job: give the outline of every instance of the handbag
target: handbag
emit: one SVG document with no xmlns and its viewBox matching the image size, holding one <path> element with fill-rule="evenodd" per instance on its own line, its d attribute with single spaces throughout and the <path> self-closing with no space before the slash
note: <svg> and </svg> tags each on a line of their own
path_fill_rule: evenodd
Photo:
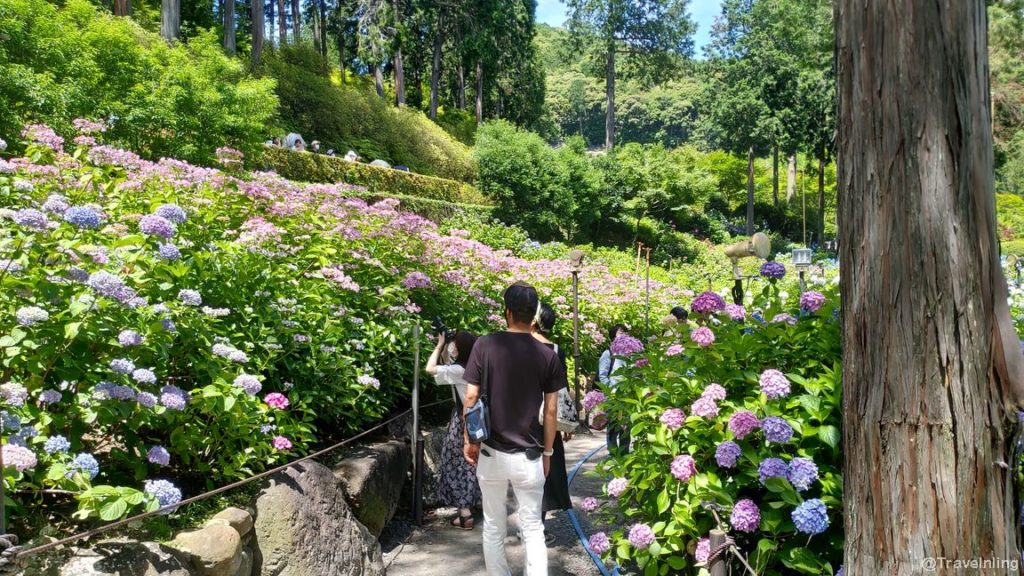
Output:
<svg viewBox="0 0 1024 576">
<path fill-rule="evenodd" d="M 573 433 L 579 425 L 579 417 L 573 400 L 568 388 L 564 388 L 558 391 L 556 415 L 556 427 L 559 432 L 566 433 Z M 544 403 L 542 402 L 538 415 L 538 421 L 543 427 L 544 421 Z M 558 345 L 554 344 L 554 350 L 557 356 L 558 350 Z"/>
<path fill-rule="evenodd" d="M 475 404 L 466 409 L 465 418 L 467 433 L 470 443 L 478 444 L 490 439 L 491 431 L 488 404 L 488 377 L 487 346 L 483 350 L 484 356 L 483 360 L 481 384 L 481 392 Z"/>
</svg>

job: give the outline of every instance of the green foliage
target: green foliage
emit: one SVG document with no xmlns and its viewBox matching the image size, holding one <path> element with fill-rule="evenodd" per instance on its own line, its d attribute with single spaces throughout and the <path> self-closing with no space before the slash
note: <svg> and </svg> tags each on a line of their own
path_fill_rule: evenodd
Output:
<svg viewBox="0 0 1024 576">
<path fill-rule="evenodd" d="M 447 132 L 459 141 L 468 146 L 472 146 L 475 142 L 477 128 L 477 124 L 474 115 L 467 111 L 456 108 L 450 109 L 445 109 L 441 108 L 438 114 L 437 123 Z"/>
<path fill-rule="evenodd" d="M 256 151 L 274 117 L 277 105 L 272 81 L 248 76 L 241 62 L 225 57 L 214 34 L 202 33 L 187 42 L 169 46 L 157 35 L 143 30 L 130 19 L 114 17 L 83 0 L 72 0 L 59 7 L 43 0 L 14 0 L 0 4 L 0 34 L 6 39 L 0 47 L 0 101 L 10 104 L 0 107 L 0 137 L 14 143 L 23 123 L 46 122 L 65 135 L 72 135 L 71 122 L 78 117 L 111 120 L 107 140 L 129 147 L 149 159 L 171 156 L 199 163 L 211 164 L 216 148 L 227 145 L 248 152 Z"/>
<path fill-rule="evenodd" d="M 476 178 L 470 150 L 418 111 L 397 108 L 379 97 L 367 86 L 338 86 L 331 79 L 327 62 L 308 46 L 289 46 L 266 54 L 264 67 L 267 74 L 276 79 L 282 123 L 287 130 L 300 133 L 308 143 L 319 139 L 323 150 L 333 149 L 341 156 L 351 148 L 368 160 L 383 159 L 394 165 L 407 165 L 413 172 L 468 182 Z"/>
<path fill-rule="evenodd" d="M 460 204 L 481 205 L 488 203 L 487 199 L 470 184 L 462 182 L 347 161 L 342 158 L 305 152 L 297 152 L 279 147 L 266 147 L 261 154 L 260 161 L 265 168 L 270 169 L 287 178 L 301 182 L 344 183 L 366 187 L 369 192 L 379 196 L 394 196 L 419 197 Z"/>
<path fill-rule="evenodd" d="M 996 194 L 996 213 L 999 229 L 1000 241 L 1024 240 L 1024 198 L 1014 194 Z M 1005 253 L 1007 245 L 1004 241 L 1003 248 Z"/>
<path fill-rule="evenodd" d="M 709 316 L 697 315 L 696 323 L 713 330 L 714 342 L 705 348 L 690 340 L 687 328 L 669 332 L 631 359 L 617 372 L 622 378 L 596 410 L 629 427 L 632 440 L 630 454 L 614 456 L 599 465 L 599 475 L 624 479 L 627 487 L 617 498 L 605 492 L 607 500 L 596 514 L 617 519 L 616 525 L 626 527 L 608 534 L 612 544 L 607 556 L 621 563 L 635 563 L 645 574 L 664 574 L 694 565 L 693 549 L 714 528 L 726 531 L 759 574 L 834 574 L 842 562 L 842 493 L 840 329 L 832 314 L 838 296 L 834 289 L 826 291 L 830 299 L 818 312 L 801 314 L 792 324 L 780 319 L 764 323 L 780 312 L 794 312 L 798 306 L 796 290 L 787 295 L 774 280 L 766 283 L 747 310 L 757 307 L 757 317 L 749 313 L 739 322 L 722 313 L 714 323 Z M 768 442 L 759 429 L 740 439 L 727 424 L 733 414 L 742 410 L 751 411 L 759 420 L 772 415 L 786 420 L 794 432 L 787 442 Z M 760 480 L 759 465 L 769 457 L 782 459 L 788 465 L 795 456 L 812 459 L 817 467 L 817 478 L 801 491 L 785 477 Z M 829 526 L 823 534 L 811 536 L 798 532 L 791 515 L 796 507 L 814 497 L 827 506 Z M 740 531 L 730 520 L 731 509 L 742 499 L 751 499 L 760 510 L 760 524 L 751 532 Z M 770 399 L 759 389 L 759 374 L 768 369 L 780 370 L 789 381 L 789 391 L 782 398 Z M 630 526 L 642 523 L 652 528 L 655 543 L 642 549 L 632 546 L 627 537 Z M 712 402 L 714 410 L 704 414 L 693 405 L 712 383 L 723 386 L 726 398 Z M 717 463 L 716 448 L 727 439 L 738 443 L 742 452 L 733 467 Z M 672 468 L 673 459 L 686 454 L 695 460 L 695 472 L 680 479 Z M 668 409 L 682 409 L 687 415 L 677 430 L 660 420 Z M 728 557 L 735 571 L 743 569 L 735 559 Z M 709 508 L 717 508 L 720 524 Z M 647 363 L 633 363 L 642 356 Z"/>
</svg>

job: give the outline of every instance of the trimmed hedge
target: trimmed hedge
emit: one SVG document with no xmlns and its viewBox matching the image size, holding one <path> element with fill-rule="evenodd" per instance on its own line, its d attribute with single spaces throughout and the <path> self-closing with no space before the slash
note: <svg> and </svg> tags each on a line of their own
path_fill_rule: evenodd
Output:
<svg viewBox="0 0 1024 576">
<path fill-rule="evenodd" d="M 372 166 L 356 162 L 348 162 L 342 158 L 306 152 L 298 152 L 279 147 L 266 147 L 261 156 L 260 163 L 264 169 L 272 170 L 288 179 L 307 182 L 332 183 L 340 182 L 366 187 L 370 193 L 386 197 L 427 199 L 475 207 L 488 207 L 492 204 L 474 187 L 466 183 L 402 171 Z"/>
</svg>

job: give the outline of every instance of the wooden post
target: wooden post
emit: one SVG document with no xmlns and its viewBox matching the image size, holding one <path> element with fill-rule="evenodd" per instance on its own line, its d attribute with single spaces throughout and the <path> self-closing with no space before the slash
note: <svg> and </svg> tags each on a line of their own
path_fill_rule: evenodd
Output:
<svg viewBox="0 0 1024 576">
<path fill-rule="evenodd" d="M 726 576 L 728 568 L 726 559 L 727 553 L 723 550 L 715 559 L 709 563 L 708 568 L 711 576 Z M 720 530 L 714 529 L 710 531 L 710 546 L 711 550 L 715 550 L 724 545 L 726 541 L 726 534 Z"/>
</svg>

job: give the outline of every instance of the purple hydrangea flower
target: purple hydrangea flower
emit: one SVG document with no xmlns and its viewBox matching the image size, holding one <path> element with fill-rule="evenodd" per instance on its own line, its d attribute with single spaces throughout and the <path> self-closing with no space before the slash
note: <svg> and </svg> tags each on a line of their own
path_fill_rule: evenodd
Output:
<svg viewBox="0 0 1024 576">
<path fill-rule="evenodd" d="M 725 399 L 727 395 L 726 389 L 717 383 L 711 383 L 702 391 L 702 397 L 706 397 L 717 402 Z"/>
<path fill-rule="evenodd" d="M 760 422 L 754 414 L 746 410 L 742 410 L 734 413 L 730 418 L 728 423 L 728 427 L 736 439 L 742 439 L 760 426 Z"/>
<path fill-rule="evenodd" d="M 587 497 L 582 500 L 580 504 L 580 508 L 585 512 L 592 512 L 598 508 L 599 504 L 596 498 L 592 497 Z"/>
<path fill-rule="evenodd" d="M 187 405 L 189 398 L 188 393 L 178 387 L 171 385 L 164 385 L 161 389 L 160 403 L 169 409 L 179 411 L 184 410 Z"/>
<path fill-rule="evenodd" d="M 610 347 L 611 353 L 620 356 L 628 356 L 637 353 L 642 352 L 644 348 L 642 343 L 637 338 L 627 335 L 619 335 L 613 342 Z"/>
<path fill-rule="evenodd" d="M 55 151 L 59 152 L 63 150 L 64 139 L 60 136 L 51 128 L 43 124 L 35 124 L 25 126 L 22 131 L 22 136 L 33 142 L 49 148 Z"/>
<path fill-rule="evenodd" d="M 176 332 L 176 326 L 173 320 L 164 318 L 160 320 L 162 326 L 165 331 L 170 332 Z"/>
<path fill-rule="evenodd" d="M 691 304 L 691 310 L 695 313 L 710 313 L 719 311 L 725 309 L 725 302 L 721 296 L 714 292 L 710 291 L 705 291 L 694 299 Z"/>
<path fill-rule="evenodd" d="M 118 336 L 118 340 L 121 345 L 125 347 L 129 347 L 141 345 L 144 340 L 143 336 L 134 330 L 122 330 Z"/>
<path fill-rule="evenodd" d="M 736 321 L 741 321 L 745 320 L 746 314 L 745 308 L 743 306 L 734 304 L 727 304 L 724 310 L 729 316 L 731 320 Z"/>
<path fill-rule="evenodd" d="M 719 412 L 719 408 L 716 402 L 711 398 L 707 396 L 702 396 L 693 403 L 691 407 L 691 413 L 702 418 L 711 419 L 717 417 Z"/>
<path fill-rule="evenodd" d="M 248 395 L 255 396 L 262 389 L 262 385 L 259 379 L 255 376 L 244 373 L 240 373 L 234 380 L 233 384 L 238 387 L 242 388 Z"/>
<path fill-rule="evenodd" d="M 685 482 L 697 474 L 696 464 L 694 459 L 689 455 L 679 455 L 674 458 L 670 466 L 671 473 L 679 481 Z"/>
<path fill-rule="evenodd" d="M 760 481 L 763 485 L 770 478 L 788 478 L 789 470 L 787 463 L 779 458 L 767 458 L 759 464 L 759 473 Z"/>
<path fill-rule="evenodd" d="M 843 576 L 844 570 L 844 566 L 841 565 L 837 572 L 836 571 L 835 576 Z"/>
<path fill-rule="evenodd" d="M 710 556 L 711 549 L 710 548 L 710 539 L 705 537 L 699 540 L 694 553 L 695 561 L 699 564 L 703 564 L 707 562 Z"/>
<path fill-rule="evenodd" d="M 24 265 L 15 260 L 9 259 L 0 259 L 0 276 L 3 273 L 8 273 L 12 275 L 16 275 L 20 273 L 24 270 Z"/>
<path fill-rule="evenodd" d="M 732 441 L 723 441 L 716 449 L 715 457 L 719 466 L 726 468 L 734 468 L 738 459 L 742 452 L 740 446 L 736 443 Z"/>
<path fill-rule="evenodd" d="M 790 424 L 783 418 L 774 416 L 770 416 L 761 421 L 761 427 L 764 432 L 766 441 L 771 442 L 784 443 L 789 441 L 792 437 L 794 432 Z"/>
<path fill-rule="evenodd" d="M 64 453 L 69 451 L 71 447 L 70 443 L 64 436 L 58 435 L 49 437 L 44 444 L 43 449 L 47 454 Z"/>
<path fill-rule="evenodd" d="M 790 461 L 788 478 L 791 484 L 799 491 L 803 491 L 807 489 L 818 479 L 819 475 L 818 468 L 812 459 L 801 457 L 795 457 Z"/>
<path fill-rule="evenodd" d="M 639 549 L 647 549 L 655 540 L 655 535 L 652 529 L 647 524 L 639 523 L 631 526 L 628 536 L 628 540 L 633 547 Z"/>
<path fill-rule="evenodd" d="M 112 371 L 122 374 L 131 374 L 136 369 L 134 363 L 127 359 L 119 358 L 121 359 L 115 359 L 110 362 L 109 366 Z"/>
<path fill-rule="evenodd" d="M 109 389 L 108 394 L 110 398 L 118 400 L 136 400 L 136 393 L 134 389 L 129 386 L 113 384 Z"/>
<path fill-rule="evenodd" d="M 19 472 L 34 468 L 38 463 L 37 458 L 33 452 L 26 447 L 12 444 L 5 444 L 2 448 L 2 456 L 5 467 L 13 467 Z"/>
<path fill-rule="evenodd" d="M 811 499 L 803 502 L 792 512 L 791 517 L 798 531 L 810 535 L 815 535 L 823 533 L 829 526 L 829 520 L 825 504 L 819 499 Z"/>
<path fill-rule="evenodd" d="M 628 486 L 627 478 L 617 477 L 607 483 L 607 491 L 610 496 L 617 498 L 625 491 Z"/>
<path fill-rule="evenodd" d="M 681 409 L 675 408 L 669 408 L 663 412 L 659 419 L 662 424 L 663 424 L 671 430 L 677 430 L 684 425 L 686 417 L 685 413 Z"/>
<path fill-rule="evenodd" d="M 606 400 L 606 398 L 602 391 L 592 390 L 586 394 L 583 401 L 583 405 L 586 411 L 591 411 L 598 405 Z"/>
<path fill-rule="evenodd" d="M 732 527 L 738 531 L 752 533 L 758 529 L 760 522 L 760 514 L 759 509 L 755 503 L 749 499 L 742 499 L 736 503 L 730 516 L 730 523 Z"/>
<path fill-rule="evenodd" d="M 175 224 L 183 224 L 187 219 L 187 214 L 181 207 L 175 204 L 163 204 L 155 210 L 155 214 Z"/>
<path fill-rule="evenodd" d="M 92 229 L 98 228 L 101 224 L 101 218 L 99 214 L 91 208 L 83 206 L 74 206 L 67 209 L 63 215 L 64 220 L 77 228 Z"/>
<path fill-rule="evenodd" d="M 379 380 L 369 375 L 363 374 L 358 377 L 357 381 L 360 385 L 365 386 L 372 387 L 379 390 L 380 384 Z"/>
<path fill-rule="evenodd" d="M 421 272 L 415 271 L 409 273 L 402 281 L 402 285 L 408 289 L 429 288 L 432 286 L 432 282 L 428 276 Z"/>
<path fill-rule="evenodd" d="M 784 277 L 786 273 L 786 269 L 784 265 L 780 263 L 772 261 L 767 261 L 760 267 L 760 273 L 763 277 L 773 279 L 780 279 Z"/>
<path fill-rule="evenodd" d="M 50 405 L 55 404 L 61 401 L 62 395 L 60 391 L 52 389 L 47 389 L 40 392 L 39 396 L 39 400 L 42 404 L 46 405 Z"/>
<path fill-rule="evenodd" d="M 707 327 L 699 327 L 691 332 L 690 336 L 691 340 L 703 348 L 707 347 L 714 343 L 715 339 L 715 336 L 711 329 Z"/>
<path fill-rule="evenodd" d="M 825 296 L 819 292 L 815 291 L 807 291 L 800 295 L 800 306 L 801 310 L 811 313 L 817 312 L 824 304 L 826 300 Z"/>
<path fill-rule="evenodd" d="M 167 261 L 176 261 L 180 259 L 182 255 L 179 249 L 174 244 L 168 243 L 160 243 L 158 250 L 158 257 Z"/>
<path fill-rule="evenodd" d="M 291 449 L 293 445 L 290 440 L 282 436 L 276 436 L 271 443 L 272 447 L 277 450 L 287 450 Z"/>
<path fill-rule="evenodd" d="M 66 477 L 71 478 L 77 473 L 81 473 L 90 480 L 94 479 L 98 474 L 100 469 L 99 464 L 95 458 L 91 454 L 85 453 L 79 453 L 67 466 L 68 470 Z"/>
<path fill-rule="evenodd" d="M 123 280 L 117 276 L 105 271 L 98 271 L 90 275 L 86 283 L 90 287 L 98 293 L 103 296 L 114 298 L 125 288 Z"/>
<path fill-rule="evenodd" d="M 184 305 L 199 307 L 202 303 L 202 299 L 201 294 L 197 291 L 189 289 L 181 289 L 178 294 L 178 298 Z"/>
<path fill-rule="evenodd" d="M 8 382 L 0 385 L 0 397 L 8 406 L 19 407 L 24 405 L 29 396 L 29 392 L 25 386 L 14 382 Z"/>
<path fill-rule="evenodd" d="M 156 499 L 160 508 L 171 506 L 181 501 L 182 497 L 181 491 L 169 481 L 161 479 L 156 480 L 147 480 L 144 485 L 144 491 Z M 164 513 L 168 514 L 174 509 L 170 509 Z"/>
<path fill-rule="evenodd" d="M 157 378 L 153 371 L 143 368 L 133 370 L 132 374 L 132 378 L 137 382 L 145 384 L 156 384 Z"/>
<path fill-rule="evenodd" d="M 610 549 L 610 542 L 607 536 L 604 532 L 599 532 L 592 535 L 589 539 L 588 544 L 591 550 L 598 555 L 602 555 Z"/>
<path fill-rule="evenodd" d="M 171 221 L 161 216 L 155 215 L 146 215 L 140 220 L 139 225 L 141 231 L 145 234 L 157 236 L 168 239 L 173 237 L 176 233 L 176 225 Z"/>
<path fill-rule="evenodd" d="M 48 320 L 49 318 L 48 312 L 38 307 L 32 306 L 28 306 L 17 309 L 16 316 L 17 323 L 21 326 L 28 327 Z"/>
<path fill-rule="evenodd" d="M 148 392 L 139 392 L 136 396 L 137 402 L 142 406 L 147 408 L 151 408 L 156 405 L 158 400 L 156 396 Z"/>
<path fill-rule="evenodd" d="M 46 212 L 57 215 L 63 215 L 71 206 L 67 199 L 63 196 L 58 194 L 51 194 L 41 208 Z"/>
<path fill-rule="evenodd" d="M 152 446 L 147 453 L 147 460 L 151 463 L 157 464 L 161 466 L 165 466 L 169 465 L 170 459 L 170 454 L 163 446 Z"/>
<path fill-rule="evenodd" d="M 774 369 L 769 369 L 762 372 L 759 381 L 761 391 L 770 399 L 775 399 L 782 398 L 790 394 L 790 382 L 782 372 Z"/>
<path fill-rule="evenodd" d="M 673 344 L 666 349 L 665 354 L 668 357 L 676 356 L 683 352 L 684 348 L 681 344 Z"/>
<path fill-rule="evenodd" d="M 267 434 L 276 430 L 277 426 L 270 424 L 265 424 L 260 426 L 260 432 L 264 434 Z"/>
<path fill-rule="evenodd" d="M 795 325 L 797 321 L 795 317 L 790 314 L 786 313 L 781 313 L 776 315 L 772 318 L 771 323 L 787 323 L 791 325 Z"/>
<path fill-rule="evenodd" d="M 18 225 L 36 231 L 45 231 L 49 226 L 50 222 L 44 213 L 35 209 L 22 209 L 15 213 L 13 220 Z"/>
</svg>

